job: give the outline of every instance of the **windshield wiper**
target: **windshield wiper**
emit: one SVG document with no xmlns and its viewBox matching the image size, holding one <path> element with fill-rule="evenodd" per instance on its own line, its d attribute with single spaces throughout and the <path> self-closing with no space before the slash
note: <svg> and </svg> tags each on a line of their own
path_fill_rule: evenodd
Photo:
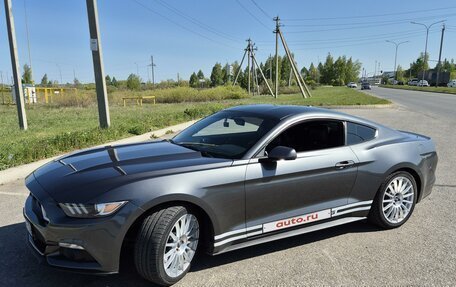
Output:
<svg viewBox="0 0 456 287">
<path fill-rule="evenodd" d="M 214 147 L 218 145 L 214 144 L 198 142 L 172 142 L 176 144 L 185 146 L 188 145 L 192 146 L 193 145 L 206 146 L 210 146 Z"/>
<path fill-rule="evenodd" d="M 207 157 L 213 158 L 215 156 L 210 153 L 210 152 L 202 150 L 195 148 L 195 146 L 208 146 L 213 147 L 217 145 L 213 144 L 196 142 L 172 142 L 175 144 L 180 145 L 193 150 L 200 152 L 202 156 Z"/>
</svg>

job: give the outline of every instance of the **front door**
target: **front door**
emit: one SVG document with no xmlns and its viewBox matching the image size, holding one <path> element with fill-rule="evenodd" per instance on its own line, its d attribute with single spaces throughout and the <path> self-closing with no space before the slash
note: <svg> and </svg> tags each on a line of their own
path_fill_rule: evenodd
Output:
<svg viewBox="0 0 456 287">
<path fill-rule="evenodd" d="M 279 145 L 288 146 L 296 149 L 298 155 L 297 159 L 272 163 L 261 163 L 258 158 L 251 159 L 246 169 L 246 221 L 248 230 L 257 230 L 261 224 L 263 233 L 286 227 L 303 224 L 312 221 L 325 219 L 331 217 L 331 208 L 347 204 L 347 200 L 357 175 L 356 165 L 358 161 L 356 156 L 349 147 L 345 145 L 345 134 L 343 122 L 319 120 L 296 125 L 286 130 L 269 144 L 265 151 Z"/>
</svg>

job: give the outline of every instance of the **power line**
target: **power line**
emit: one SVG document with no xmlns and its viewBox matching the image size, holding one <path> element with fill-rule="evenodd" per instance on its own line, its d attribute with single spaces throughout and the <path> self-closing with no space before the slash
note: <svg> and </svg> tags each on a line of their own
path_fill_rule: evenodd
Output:
<svg viewBox="0 0 456 287">
<path fill-rule="evenodd" d="M 205 35 L 191 29 L 175 21 L 156 11 L 145 5 L 137 0 L 131 0 L 134 2 L 145 9 L 145 10 L 150 12 L 161 17 L 179 27 L 189 32 L 199 36 L 214 43 L 216 43 L 225 47 L 226 47 L 235 48 L 226 44 L 219 41 L 213 39 Z"/>
<path fill-rule="evenodd" d="M 420 13 L 426 13 L 432 11 L 448 10 L 452 9 L 456 9 L 456 6 L 451 6 L 449 7 L 445 7 L 432 9 L 418 10 L 403 12 L 392 13 L 380 14 L 375 14 L 359 16 L 351 16 L 331 17 L 309 18 L 294 18 L 284 19 L 284 21 L 306 21 L 323 20 L 327 20 L 348 19 L 356 19 L 365 18 L 380 17 L 391 16 L 402 15 Z"/>
<path fill-rule="evenodd" d="M 269 14 L 257 4 L 255 0 L 251 0 L 252 3 L 265 15 L 268 19 L 272 19 L 274 17 L 269 16 Z"/>
<path fill-rule="evenodd" d="M 377 27 L 380 25 L 374 24 L 376 25 L 370 25 L 358 26 L 342 28 L 323 29 L 317 30 L 312 30 L 292 31 L 287 31 L 288 34 L 306 33 L 323 32 L 335 31 L 350 30 L 364 29 L 367 28 Z M 396 25 L 396 24 L 401 23 L 407 23 L 411 20 L 409 18 L 409 20 L 401 22 L 386 24 L 381 25 L 383 26 Z M 448 18 L 456 16 L 456 14 L 445 14 L 447 15 L 438 16 L 438 18 L 446 17 Z M 433 16 L 432 18 L 437 18 L 437 16 Z"/>
<path fill-rule="evenodd" d="M 169 10 L 182 17 L 183 17 L 194 24 L 207 31 L 212 33 L 229 40 L 239 42 L 240 40 L 228 34 L 218 30 L 208 25 L 189 15 L 185 14 L 185 13 L 162 0 L 156 0 L 159 4 L 163 6 Z"/>
<path fill-rule="evenodd" d="M 379 40 L 377 41 L 369 41 L 351 44 L 335 46 L 330 46 L 324 47 L 318 46 L 320 47 L 300 48 L 294 50 L 306 50 L 325 49 L 332 49 L 337 48 L 348 47 L 364 45 L 369 45 L 373 44 L 384 43 L 384 40 Z M 417 35 L 415 36 L 411 36 L 407 38 L 405 37 L 399 38 L 402 39 L 407 39 L 415 37 L 419 37 L 421 35 Z M 433 33 L 429 32 L 432 34 L 440 31 L 433 31 Z M 393 40 L 397 40 L 399 39 L 395 39 Z"/>
<path fill-rule="evenodd" d="M 269 27 L 263 22 L 258 18 L 250 11 L 238 0 L 235 1 L 244 9 L 245 13 L 246 12 L 251 16 L 260 24 L 266 29 L 269 31 L 270 29 L 270 27 Z"/>
<path fill-rule="evenodd" d="M 305 40 L 289 41 L 289 43 L 296 44 L 324 44 L 337 43 L 348 42 L 368 40 L 384 39 L 394 37 L 398 37 L 402 38 L 406 36 L 422 34 L 422 32 L 417 30 L 408 30 L 400 32 L 392 33 L 388 33 L 371 35 L 355 37 L 333 38 L 320 39 L 310 40 Z M 264 41 L 262 42 L 257 42 L 259 43 L 272 45 L 274 41 Z"/>
<path fill-rule="evenodd" d="M 432 15 L 419 17 L 409 18 L 397 20 L 389 20 L 373 21 L 361 22 L 343 23 L 315 24 L 288 24 L 285 26 L 290 27 L 318 27 L 325 26 L 327 27 L 336 26 L 361 25 L 372 24 L 389 24 L 408 23 L 409 21 L 424 20 L 432 19 L 437 18 L 455 16 L 456 14 L 456 13 L 449 13 L 451 14 Z"/>
</svg>

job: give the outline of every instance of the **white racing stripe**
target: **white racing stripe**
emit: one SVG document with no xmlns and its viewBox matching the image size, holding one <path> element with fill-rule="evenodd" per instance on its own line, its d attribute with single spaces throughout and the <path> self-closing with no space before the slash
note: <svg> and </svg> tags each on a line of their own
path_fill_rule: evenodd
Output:
<svg viewBox="0 0 456 287">
<path fill-rule="evenodd" d="M 220 234 L 214 237 L 215 241 L 222 240 L 214 243 L 214 247 L 218 247 L 230 242 L 246 238 L 252 236 L 258 235 L 278 230 L 285 230 L 289 228 L 305 224 L 339 216 L 357 211 L 370 210 L 373 201 L 366 201 L 358 202 L 336 207 L 331 209 L 323 210 L 276 221 L 250 227 L 235 230 Z M 240 234 L 236 236 L 232 236 L 232 235 Z"/>
</svg>

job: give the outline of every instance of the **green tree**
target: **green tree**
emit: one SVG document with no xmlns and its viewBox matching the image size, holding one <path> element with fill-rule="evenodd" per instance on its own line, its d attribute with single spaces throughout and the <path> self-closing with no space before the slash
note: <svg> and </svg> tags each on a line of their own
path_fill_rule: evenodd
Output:
<svg viewBox="0 0 456 287">
<path fill-rule="evenodd" d="M 108 86 L 112 85 L 112 81 L 110 76 L 108 75 L 106 75 L 105 78 L 106 85 L 108 85 Z"/>
<path fill-rule="evenodd" d="M 404 82 L 405 80 L 405 76 L 403 68 L 399 65 L 398 64 L 396 71 L 396 79 L 399 81 Z"/>
<path fill-rule="evenodd" d="M 222 67 L 220 63 L 216 63 L 213 68 L 212 71 L 210 78 L 211 80 L 211 86 L 214 87 L 218 86 L 223 84 L 223 76 Z"/>
<path fill-rule="evenodd" d="M 424 70 L 430 69 L 429 68 L 428 62 L 429 58 L 429 54 L 426 55 L 426 57 L 423 57 L 424 53 L 421 53 L 419 58 L 414 62 L 412 63 L 410 67 L 412 74 L 412 76 L 417 77 Z"/>
<path fill-rule="evenodd" d="M 48 84 L 48 80 L 49 82 L 47 74 L 45 73 L 41 80 L 41 84 L 40 85 L 44 87 L 46 87 Z"/>
<path fill-rule="evenodd" d="M 22 82 L 25 84 L 32 84 L 32 71 L 30 67 L 26 63 L 23 67 L 23 69 Z"/>
<path fill-rule="evenodd" d="M 138 76 L 134 74 L 130 74 L 127 79 L 127 88 L 131 90 L 139 90 L 141 85 L 141 80 Z"/>
<path fill-rule="evenodd" d="M 196 73 L 194 72 L 193 72 L 190 77 L 189 81 L 189 85 L 194 88 L 198 87 L 198 78 Z"/>
<path fill-rule="evenodd" d="M 232 77 L 231 73 L 233 71 L 231 65 L 227 63 L 226 64 L 225 66 L 224 66 L 222 71 L 223 81 L 225 84 L 230 82 Z"/>
<path fill-rule="evenodd" d="M 280 71 L 280 75 L 279 79 L 286 83 L 289 83 L 291 80 L 293 76 L 291 73 L 291 64 L 287 57 L 285 56 L 284 56 L 281 61 Z"/>
<path fill-rule="evenodd" d="M 358 61 L 353 61 L 351 57 L 350 57 L 346 63 L 345 78 L 345 84 L 349 82 L 355 82 L 358 80 L 361 69 L 362 64 Z"/>
<path fill-rule="evenodd" d="M 333 74 L 334 76 L 332 80 L 334 86 L 335 85 L 340 86 L 345 85 L 345 80 L 346 64 L 346 60 L 345 56 L 341 57 L 338 57 L 336 61 L 334 63 L 333 70 Z"/>
<path fill-rule="evenodd" d="M 111 81 L 111 84 L 116 87 L 118 87 L 119 84 L 115 77 L 113 77 Z"/>
<path fill-rule="evenodd" d="M 334 80 L 335 80 L 334 65 L 334 60 L 330 53 L 328 53 L 325 62 L 322 67 L 321 76 L 321 83 L 326 84 L 333 84 Z"/>
<path fill-rule="evenodd" d="M 309 68 L 307 77 L 309 80 L 313 80 L 315 83 L 319 83 L 320 79 L 320 74 L 319 70 L 315 67 L 313 63 L 312 62 Z"/>
<path fill-rule="evenodd" d="M 197 73 L 198 80 L 199 79 L 204 79 L 205 77 L 203 72 L 201 71 L 203 70 L 199 70 Z"/>
</svg>

